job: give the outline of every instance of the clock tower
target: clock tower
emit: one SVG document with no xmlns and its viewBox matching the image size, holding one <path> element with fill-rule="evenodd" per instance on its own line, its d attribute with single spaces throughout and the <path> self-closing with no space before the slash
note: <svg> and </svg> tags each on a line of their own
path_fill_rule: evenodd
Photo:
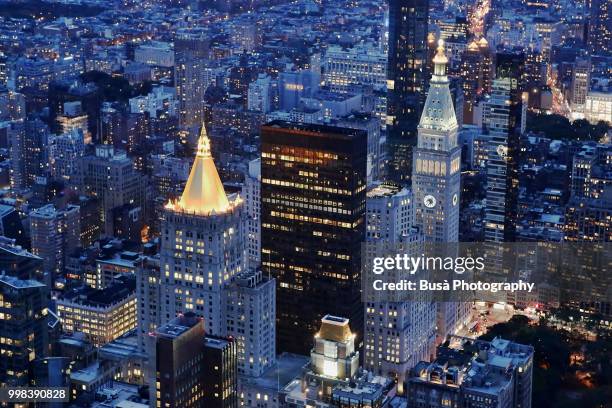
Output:
<svg viewBox="0 0 612 408">
<path fill-rule="evenodd" d="M 434 60 L 434 73 L 431 79 L 429 91 L 418 127 L 418 138 L 413 160 L 413 189 L 415 196 L 416 223 L 420 228 L 427 242 L 458 242 L 459 216 L 460 172 L 461 149 L 458 145 L 457 138 L 458 126 L 446 71 L 448 60 L 444 53 L 444 41 L 440 40 Z"/>
</svg>

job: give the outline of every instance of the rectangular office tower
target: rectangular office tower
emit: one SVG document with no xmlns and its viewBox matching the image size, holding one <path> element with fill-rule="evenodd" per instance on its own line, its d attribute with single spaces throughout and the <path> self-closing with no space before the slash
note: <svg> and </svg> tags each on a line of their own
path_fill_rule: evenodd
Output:
<svg viewBox="0 0 612 408">
<path fill-rule="evenodd" d="M 488 139 L 487 186 L 485 216 L 485 241 L 492 242 L 510 242 L 515 240 L 518 211 L 518 156 L 520 149 L 520 135 L 524 132 L 525 126 L 527 101 L 526 94 L 522 92 L 524 58 L 523 54 L 497 54 L 496 78 L 493 82 L 491 97 L 486 104 L 483 122 Z"/>
<path fill-rule="evenodd" d="M 412 167 L 413 149 L 417 141 L 417 128 L 425 100 L 425 89 L 429 75 L 427 71 L 428 41 L 427 43 L 429 0 L 389 0 L 389 46 L 387 71 L 388 85 L 388 109 L 389 155 L 390 159 L 389 170 L 389 177 L 394 181 L 407 185 L 411 179 Z"/>
<path fill-rule="evenodd" d="M 348 318 L 354 323 L 358 339 L 362 338 L 363 307 L 360 303 L 361 244 L 365 237 L 365 221 L 367 134 L 361 130 L 315 125 L 305 125 L 274 121 L 262 127 L 261 200 L 261 212 L 262 270 L 277 279 L 277 341 L 279 352 L 287 351 L 307 355 L 312 346 L 311 339 L 318 329 L 321 318 L 329 313 Z"/>
</svg>

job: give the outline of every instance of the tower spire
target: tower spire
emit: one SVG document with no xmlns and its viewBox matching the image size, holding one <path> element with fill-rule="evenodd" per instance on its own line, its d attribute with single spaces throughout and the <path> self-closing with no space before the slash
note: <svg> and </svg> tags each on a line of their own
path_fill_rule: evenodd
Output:
<svg viewBox="0 0 612 408">
<path fill-rule="evenodd" d="M 438 42 L 437 53 L 433 59 L 434 65 L 434 73 L 431 79 L 429 89 L 418 128 L 436 130 L 442 132 L 455 131 L 458 126 L 451 94 L 449 86 L 449 80 L 446 74 L 446 67 L 448 60 L 445 54 L 444 42 L 441 38 Z M 419 141 L 422 137 L 419 133 Z"/>
<path fill-rule="evenodd" d="M 197 146 L 197 151 L 196 155 L 199 157 L 211 157 L 210 145 L 210 141 L 207 135 L 206 129 L 204 124 L 202 124 Z"/>
<path fill-rule="evenodd" d="M 448 59 L 445 54 L 444 45 L 444 40 L 439 38 L 438 43 L 437 52 L 433 60 L 434 64 L 434 79 L 446 79 L 446 66 L 448 63 Z M 441 78 L 435 78 L 439 76 Z"/>
</svg>

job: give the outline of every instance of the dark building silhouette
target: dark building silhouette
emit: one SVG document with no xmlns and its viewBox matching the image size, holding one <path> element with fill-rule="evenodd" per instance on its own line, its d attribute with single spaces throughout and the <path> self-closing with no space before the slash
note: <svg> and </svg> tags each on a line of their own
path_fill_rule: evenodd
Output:
<svg viewBox="0 0 612 408">
<path fill-rule="evenodd" d="M 234 340 L 205 335 L 203 319 L 192 313 L 181 315 L 156 330 L 156 360 L 157 406 L 166 407 L 238 408 L 237 390 L 237 350 Z"/>
<path fill-rule="evenodd" d="M 277 331 L 278 350 L 306 354 L 310 351 L 312 337 L 318 329 L 320 319 L 331 311 L 338 315 L 350 317 L 359 341 L 362 337 L 363 308 L 360 304 L 360 282 L 361 244 L 365 236 L 366 133 L 362 130 L 316 125 L 301 125 L 278 121 L 262 126 L 261 203 L 262 270 L 274 276 L 277 281 Z"/>
<path fill-rule="evenodd" d="M 47 286 L 37 281 L 28 279 L 20 279 L 14 276 L 2 275 L 0 279 L 0 314 L 8 318 L 0 319 L 0 337 L 4 340 L 0 345 L 0 352 L 3 356 L 0 360 L 0 386 L 26 386 L 30 384 L 33 378 L 33 363 L 35 359 L 45 357 L 49 346 L 48 339 L 47 313 L 48 291 Z"/>
<path fill-rule="evenodd" d="M 412 168 L 412 148 L 416 145 L 417 135 L 417 128 L 425 99 L 425 92 L 427 81 L 430 76 L 427 71 L 428 41 L 428 28 L 429 0 L 389 0 L 389 31 L 388 76 L 390 89 L 388 95 L 388 114 L 392 122 L 388 129 L 389 134 L 388 139 L 390 152 L 389 177 L 394 181 L 406 184 L 410 181 Z"/>
<path fill-rule="evenodd" d="M 34 279 L 42 280 L 43 276 L 43 259 L 25 250 L 21 247 L 15 244 L 14 240 L 4 237 L 0 237 L 0 275 L 6 275 L 18 278 L 23 280 Z"/>
</svg>

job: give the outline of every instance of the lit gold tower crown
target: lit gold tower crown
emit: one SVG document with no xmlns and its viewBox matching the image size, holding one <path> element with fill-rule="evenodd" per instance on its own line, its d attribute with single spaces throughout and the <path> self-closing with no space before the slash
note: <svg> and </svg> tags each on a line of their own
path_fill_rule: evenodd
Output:
<svg viewBox="0 0 612 408">
<path fill-rule="evenodd" d="M 179 200 L 176 202 L 168 204 L 167 208 L 200 214 L 223 213 L 229 210 L 231 206 L 224 189 L 212 157 L 210 147 L 210 141 L 207 134 L 203 123 L 199 137 L 196 156 L 183 192 Z"/>
</svg>

